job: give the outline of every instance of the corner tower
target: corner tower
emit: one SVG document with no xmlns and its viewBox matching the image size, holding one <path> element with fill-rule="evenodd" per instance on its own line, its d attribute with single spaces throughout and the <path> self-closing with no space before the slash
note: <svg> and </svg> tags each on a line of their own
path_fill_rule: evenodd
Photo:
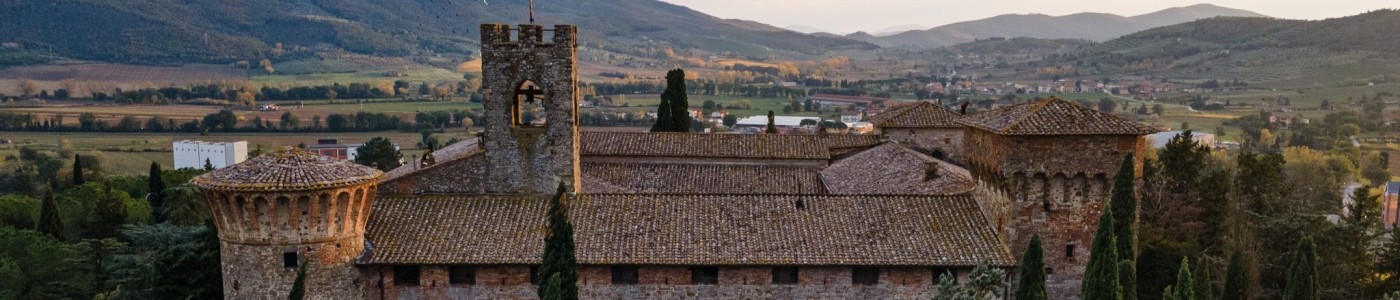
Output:
<svg viewBox="0 0 1400 300">
<path fill-rule="evenodd" d="M 579 185 L 579 147 L 577 121 L 578 98 L 577 87 L 577 32 L 573 25 L 557 25 L 548 30 L 539 25 L 527 24 L 515 28 L 502 24 L 482 24 L 481 29 L 485 129 L 483 139 L 486 157 L 492 162 L 490 168 L 492 192 L 505 194 L 526 193 L 551 193 L 561 181 L 574 192 Z M 545 38 L 546 33 L 553 34 L 549 39 Z"/>
<path fill-rule="evenodd" d="M 201 189 L 219 233 L 225 299 L 285 299 L 290 292 L 301 264 L 307 264 L 306 291 L 310 299 L 365 299 L 359 271 L 353 263 L 365 248 L 364 233 L 379 180 L 384 174 L 375 169 L 299 150 L 286 150 L 264 155 L 230 167 L 210 172 L 190 181 Z"/>
<path fill-rule="evenodd" d="M 967 117 L 959 122 L 965 125 L 963 141 L 965 153 L 977 153 L 965 157 L 968 167 L 979 180 L 978 197 L 990 222 L 1002 230 L 1002 235 L 1017 258 L 1022 257 L 1032 236 L 1039 233 L 1043 243 L 1049 299 L 1077 299 L 1099 217 L 1111 194 L 1112 180 L 1117 174 L 1125 155 L 1133 154 L 1137 160 L 1135 170 L 1140 174 L 1144 142 L 1143 135 L 1151 131 L 1138 124 L 1058 99 L 1052 98 L 1012 106 Z"/>
</svg>

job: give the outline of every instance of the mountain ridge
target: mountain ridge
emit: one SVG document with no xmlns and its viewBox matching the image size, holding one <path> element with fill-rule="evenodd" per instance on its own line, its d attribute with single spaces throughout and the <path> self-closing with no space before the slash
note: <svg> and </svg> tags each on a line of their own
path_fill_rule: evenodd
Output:
<svg viewBox="0 0 1400 300">
<path fill-rule="evenodd" d="M 1025 37 L 1047 39 L 1081 39 L 1097 41 L 1104 41 L 1128 34 L 1157 27 L 1178 24 L 1215 16 L 1242 17 L 1269 17 L 1258 13 L 1208 4 L 1199 4 L 1191 6 L 1168 8 L 1160 11 L 1129 17 L 1104 13 L 1085 12 L 1061 16 L 1051 16 L 1043 14 L 1005 14 L 983 19 L 953 23 L 923 30 L 908 31 L 887 36 L 850 34 L 845 37 L 870 43 L 884 47 L 909 48 L 936 48 L 995 37 L 1004 38 Z"/>
</svg>

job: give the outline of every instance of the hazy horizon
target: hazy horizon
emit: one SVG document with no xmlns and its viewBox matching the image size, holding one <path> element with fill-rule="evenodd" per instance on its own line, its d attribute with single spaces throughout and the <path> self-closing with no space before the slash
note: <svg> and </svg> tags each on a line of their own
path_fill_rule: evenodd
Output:
<svg viewBox="0 0 1400 300">
<path fill-rule="evenodd" d="M 1287 0 L 1227 0 L 1208 2 L 1197 0 L 1169 0 L 1146 3 L 1136 2 L 1108 2 L 1084 0 L 1050 0 L 1029 2 L 1002 0 L 967 2 L 940 0 L 864 0 L 857 8 L 850 1 L 832 0 L 661 0 L 727 19 L 742 19 L 760 22 L 782 28 L 801 27 L 842 34 L 860 31 L 876 33 L 889 28 L 916 25 L 924 29 L 953 23 L 980 19 L 1007 14 L 1043 14 L 1057 16 L 1089 12 L 1132 16 L 1150 13 L 1169 8 L 1206 4 L 1245 10 L 1278 18 L 1295 19 L 1323 19 L 1357 15 L 1371 10 L 1400 7 L 1393 1 L 1371 0 L 1341 1 L 1320 5 L 1313 1 Z M 900 7 L 912 7 L 928 9 L 889 9 Z"/>
</svg>

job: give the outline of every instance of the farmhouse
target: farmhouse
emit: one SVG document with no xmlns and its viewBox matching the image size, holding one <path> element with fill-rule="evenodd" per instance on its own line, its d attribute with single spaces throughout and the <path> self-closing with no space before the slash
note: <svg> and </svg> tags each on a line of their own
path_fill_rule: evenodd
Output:
<svg viewBox="0 0 1400 300">
<path fill-rule="evenodd" d="M 208 142 L 184 140 L 173 142 L 172 147 L 174 168 L 178 169 L 187 168 L 204 168 L 206 163 L 212 165 L 215 169 L 219 169 L 240 163 L 247 159 L 248 145 L 247 141 L 229 142 Z"/>
</svg>

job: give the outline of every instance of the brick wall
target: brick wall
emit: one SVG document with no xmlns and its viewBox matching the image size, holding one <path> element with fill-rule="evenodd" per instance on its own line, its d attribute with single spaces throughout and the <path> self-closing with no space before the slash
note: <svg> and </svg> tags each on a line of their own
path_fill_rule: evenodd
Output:
<svg viewBox="0 0 1400 300">
<path fill-rule="evenodd" d="M 639 285 L 611 285 L 609 266 L 581 266 L 580 271 L 580 297 L 586 299 L 919 299 L 931 298 L 935 291 L 934 268 L 880 267 L 880 281 L 874 285 L 856 285 L 852 283 L 851 267 L 800 267 L 797 285 L 771 285 L 772 267 L 720 267 L 720 283 L 716 285 L 691 285 L 689 280 L 690 272 L 688 267 L 666 266 L 639 267 Z M 384 282 L 385 289 L 374 288 L 367 290 L 370 299 L 535 299 L 537 286 L 528 283 L 528 266 L 477 267 L 477 285 L 459 285 L 441 284 L 447 281 L 447 266 L 425 266 L 421 269 L 420 286 L 397 287 L 393 285 L 392 267 L 364 267 L 366 282 Z M 960 282 L 966 282 L 968 269 L 956 270 Z M 680 284 L 664 284 L 676 281 Z M 504 281 L 512 284 L 498 284 Z"/>
</svg>

